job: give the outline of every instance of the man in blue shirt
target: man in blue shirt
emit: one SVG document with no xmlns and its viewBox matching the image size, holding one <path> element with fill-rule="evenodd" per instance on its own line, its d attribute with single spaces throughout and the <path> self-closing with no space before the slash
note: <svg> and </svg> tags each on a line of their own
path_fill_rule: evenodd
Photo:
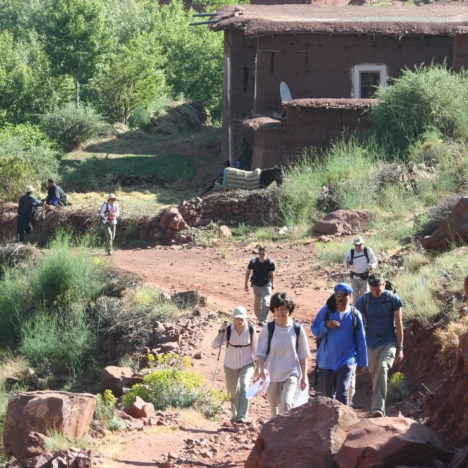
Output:
<svg viewBox="0 0 468 468">
<path fill-rule="evenodd" d="M 363 320 L 360 312 L 349 303 L 353 289 L 346 283 L 338 283 L 334 289 L 334 293 L 327 301 L 327 305 L 320 310 L 311 327 L 314 336 L 320 340 L 317 355 L 317 361 L 320 371 L 320 382 L 321 392 L 328 397 L 335 395 L 336 399 L 346 405 L 350 405 L 350 385 L 357 365 L 359 371 L 368 365 L 368 361 Z"/>
<path fill-rule="evenodd" d="M 372 395 L 371 416 L 376 417 L 385 416 L 385 402 L 387 391 L 388 372 L 392 367 L 394 362 L 398 364 L 403 358 L 403 341 L 404 337 L 402 317 L 402 311 L 403 303 L 398 295 L 384 289 L 384 282 L 380 275 L 372 274 L 368 279 L 370 291 L 359 298 L 355 307 L 362 312 L 366 325 L 366 337 L 368 349 L 369 369 L 372 379 L 373 391 Z"/>
</svg>

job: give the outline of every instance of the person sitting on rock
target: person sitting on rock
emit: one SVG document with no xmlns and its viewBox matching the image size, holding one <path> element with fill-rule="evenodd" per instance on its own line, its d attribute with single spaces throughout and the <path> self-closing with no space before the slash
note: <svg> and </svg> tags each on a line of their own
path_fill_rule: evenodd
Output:
<svg viewBox="0 0 468 468">
<path fill-rule="evenodd" d="M 108 200 L 101 206 L 100 214 L 105 232 L 106 236 L 106 244 L 105 248 L 108 255 L 112 255 L 113 249 L 113 245 L 115 238 L 116 231 L 117 219 L 120 215 L 120 211 L 115 194 L 108 194 Z"/>
<path fill-rule="evenodd" d="M 45 201 L 47 205 L 56 206 L 67 206 L 67 199 L 66 195 L 64 191 L 60 186 L 56 185 L 54 180 L 50 178 L 47 182 L 49 184 L 47 189 L 48 193 Z"/>
<path fill-rule="evenodd" d="M 352 289 L 347 283 L 339 283 L 334 288 L 334 293 L 327 301 L 326 305 L 320 310 L 311 327 L 313 334 L 318 339 L 317 363 L 320 374 L 320 391 L 325 396 L 334 398 L 346 405 L 350 405 L 351 401 L 350 388 L 356 367 L 359 371 L 368 366 L 368 359 L 363 321 L 361 313 L 349 303 Z"/>
<path fill-rule="evenodd" d="M 225 324 L 222 326 L 212 344 L 213 348 L 220 348 L 225 340 L 226 344 L 226 349 L 224 361 L 224 366 L 227 390 L 230 395 L 231 407 L 232 415 L 231 422 L 244 423 L 247 421 L 249 405 L 249 401 L 246 397 L 246 391 L 249 385 L 254 372 L 254 362 L 257 345 L 257 334 L 253 326 L 248 323 L 248 319 L 247 310 L 241 306 L 237 306 L 233 311 L 232 315 L 233 323 L 229 325 Z"/>
<path fill-rule="evenodd" d="M 390 291 L 385 289 L 385 282 L 380 275 L 372 274 L 368 279 L 370 291 L 359 298 L 355 307 L 362 313 L 365 321 L 369 363 L 369 369 L 372 379 L 372 393 L 371 416 L 376 417 L 385 416 L 385 404 L 387 389 L 388 372 L 392 368 L 393 364 L 401 362 L 403 358 L 403 345 L 404 335 L 402 315 L 403 303 L 399 296 Z"/>
<path fill-rule="evenodd" d="M 270 309 L 274 316 L 274 320 L 263 327 L 259 339 L 257 351 L 258 364 L 256 376 L 265 381 L 268 372 L 270 379 L 270 383 L 267 390 L 267 396 L 270 406 L 271 418 L 286 412 L 294 407 L 294 399 L 298 386 L 302 392 L 307 388 L 307 359 L 310 355 L 307 337 L 303 328 L 299 323 L 292 320 L 291 316 L 295 308 L 294 301 L 284 292 L 274 293 L 271 298 Z"/>
<path fill-rule="evenodd" d="M 258 245 L 258 256 L 251 259 L 247 267 L 245 279 L 245 291 L 248 292 L 248 284 L 250 276 L 252 273 L 251 283 L 254 294 L 254 312 L 261 327 L 265 324 L 268 317 L 271 293 L 272 293 L 275 268 L 275 264 L 273 260 L 266 255 L 266 246 Z"/>
<path fill-rule="evenodd" d="M 26 233 L 31 233 L 32 229 L 31 223 L 34 213 L 35 208 L 42 205 L 44 203 L 42 201 L 37 199 L 33 196 L 34 188 L 30 185 L 26 186 L 25 194 L 19 199 L 18 208 L 17 228 L 18 242 L 24 242 Z"/>
<path fill-rule="evenodd" d="M 353 241 L 354 248 L 349 250 L 344 260 L 344 265 L 345 269 L 350 271 L 351 282 L 351 286 L 353 290 L 353 298 L 352 303 L 355 305 L 360 296 L 369 291 L 367 280 L 370 271 L 377 269 L 377 259 L 372 249 L 368 246 L 363 247 L 364 242 L 362 237 L 356 237 Z"/>
</svg>

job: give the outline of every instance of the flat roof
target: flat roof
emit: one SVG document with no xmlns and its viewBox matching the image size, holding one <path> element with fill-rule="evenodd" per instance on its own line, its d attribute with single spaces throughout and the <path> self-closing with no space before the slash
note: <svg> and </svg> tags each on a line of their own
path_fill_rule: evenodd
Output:
<svg viewBox="0 0 468 468">
<path fill-rule="evenodd" d="M 381 7 L 363 6 L 323 6 L 315 4 L 248 5 L 222 7 L 218 12 L 220 21 L 211 26 L 213 30 L 240 30 L 248 37 L 253 37 L 290 34 L 352 34 L 401 36 L 410 35 L 451 35 L 468 34 L 468 4 L 458 3 L 454 4 L 437 4 L 418 6 L 402 6 L 398 5 Z"/>
</svg>

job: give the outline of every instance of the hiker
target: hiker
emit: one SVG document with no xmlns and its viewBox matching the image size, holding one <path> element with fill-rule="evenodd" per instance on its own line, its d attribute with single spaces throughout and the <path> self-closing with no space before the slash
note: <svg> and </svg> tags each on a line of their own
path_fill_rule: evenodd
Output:
<svg viewBox="0 0 468 468">
<path fill-rule="evenodd" d="M 354 248 L 350 249 L 344 260 L 344 265 L 346 272 L 349 268 L 351 280 L 351 286 L 353 290 L 353 298 L 352 303 L 355 305 L 360 296 L 368 292 L 369 291 L 367 279 L 370 271 L 377 269 L 377 259 L 372 249 L 368 246 L 363 247 L 364 242 L 362 237 L 356 237 L 353 241 Z"/>
<path fill-rule="evenodd" d="M 334 294 L 328 298 L 325 306 L 320 310 L 311 327 L 312 331 L 318 342 L 317 363 L 319 369 L 321 393 L 327 397 L 334 398 L 346 405 L 351 405 L 351 394 L 350 389 L 356 368 L 359 373 L 368 363 L 364 326 L 361 313 L 355 307 L 350 304 L 350 296 L 354 290 L 346 283 L 339 283 L 334 288 Z"/>
<path fill-rule="evenodd" d="M 255 329 L 248 322 L 247 310 L 243 306 L 238 306 L 233 311 L 232 315 L 233 323 L 229 325 L 225 324 L 222 326 L 212 344 L 213 348 L 220 348 L 225 341 L 226 343 L 226 349 L 224 361 L 224 366 L 227 390 L 230 395 L 231 407 L 232 415 L 231 422 L 240 423 L 245 423 L 248 417 L 249 401 L 246 397 L 246 391 L 254 373 L 254 362 L 257 344 L 257 335 Z"/>
<path fill-rule="evenodd" d="M 387 383 L 388 373 L 395 361 L 396 365 L 403 360 L 403 344 L 404 336 L 402 316 L 403 303 L 397 294 L 385 289 L 385 283 L 380 275 L 372 274 L 368 279 L 370 291 L 359 298 L 355 307 L 362 313 L 365 323 L 368 352 L 369 368 L 372 379 L 372 394 L 371 417 L 378 417 L 385 416 L 385 402 L 387 391 Z"/>
<path fill-rule="evenodd" d="M 32 229 L 31 222 L 34 214 L 34 210 L 37 206 L 41 206 L 43 203 L 42 201 L 37 199 L 33 196 L 34 188 L 30 185 L 28 185 L 25 190 L 25 194 L 19 199 L 18 208 L 17 228 L 18 242 L 24 242 L 26 233 L 31 233 Z"/>
<path fill-rule="evenodd" d="M 48 193 L 45 201 L 47 205 L 56 206 L 67 206 L 67 198 L 65 193 L 61 187 L 55 184 L 55 180 L 50 178 L 47 182 L 48 187 L 47 189 Z"/>
<path fill-rule="evenodd" d="M 254 294 L 254 312 L 261 327 L 265 324 L 268 317 L 270 302 L 270 298 L 272 293 L 275 267 L 274 261 L 266 255 L 266 247 L 262 245 L 258 245 L 258 256 L 251 259 L 247 267 L 245 278 L 245 291 L 248 292 L 248 283 L 250 279 Z"/>
<path fill-rule="evenodd" d="M 268 372 L 270 379 L 270 383 L 267 390 L 267 396 L 270 406 L 271 418 L 286 412 L 294 407 L 294 398 L 298 387 L 302 392 L 307 386 L 307 358 L 311 356 L 305 331 L 299 323 L 292 320 L 291 316 L 295 308 L 294 301 L 284 292 L 274 293 L 271 298 L 270 309 L 275 319 L 264 326 L 261 332 L 257 349 L 257 358 L 258 364 L 256 376 L 264 380 Z"/>
<path fill-rule="evenodd" d="M 113 249 L 113 243 L 115 238 L 117 219 L 120 215 L 120 211 L 115 194 L 112 193 L 108 195 L 107 203 L 106 201 L 102 206 L 100 212 L 100 217 L 101 217 L 106 236 L 106 244 L 105 248 L 108 255 L 112 255 Z"/>
</svg>

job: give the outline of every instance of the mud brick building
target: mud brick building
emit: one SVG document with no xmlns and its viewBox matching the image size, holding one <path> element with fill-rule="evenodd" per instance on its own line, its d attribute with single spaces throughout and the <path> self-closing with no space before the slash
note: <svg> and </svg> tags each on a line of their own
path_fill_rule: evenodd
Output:
<svg viewBox="0 0 468 468">
<path fill-rule="evenodd" d="M 468 4 L 377 7 L 365 6 L 319 6 L 315 4 L 249 5 L 225 7 L 218 11 L 220 21 L 211 26 L 214 31 L 224 30 L 225 62 L 223 117 L 224 135 L 223 152 L 232 164 L 239 158 L 244 141 L 253 147 L 251 168 L 268 167 L 295 157 L 306 146 L 326 146 L 346 128 L 353 130 L 367 125 L 363 112 L 376 101 L 372 98 L 376 85 L 387 86 L 390 78 L 399 76 L 402 69 L 422 64 L 445 63 L 453 69 L 468 68 Z M 282 81 L 286 82 L 294 99 L 282 103 L 279 89 Z"/>
</svg>

